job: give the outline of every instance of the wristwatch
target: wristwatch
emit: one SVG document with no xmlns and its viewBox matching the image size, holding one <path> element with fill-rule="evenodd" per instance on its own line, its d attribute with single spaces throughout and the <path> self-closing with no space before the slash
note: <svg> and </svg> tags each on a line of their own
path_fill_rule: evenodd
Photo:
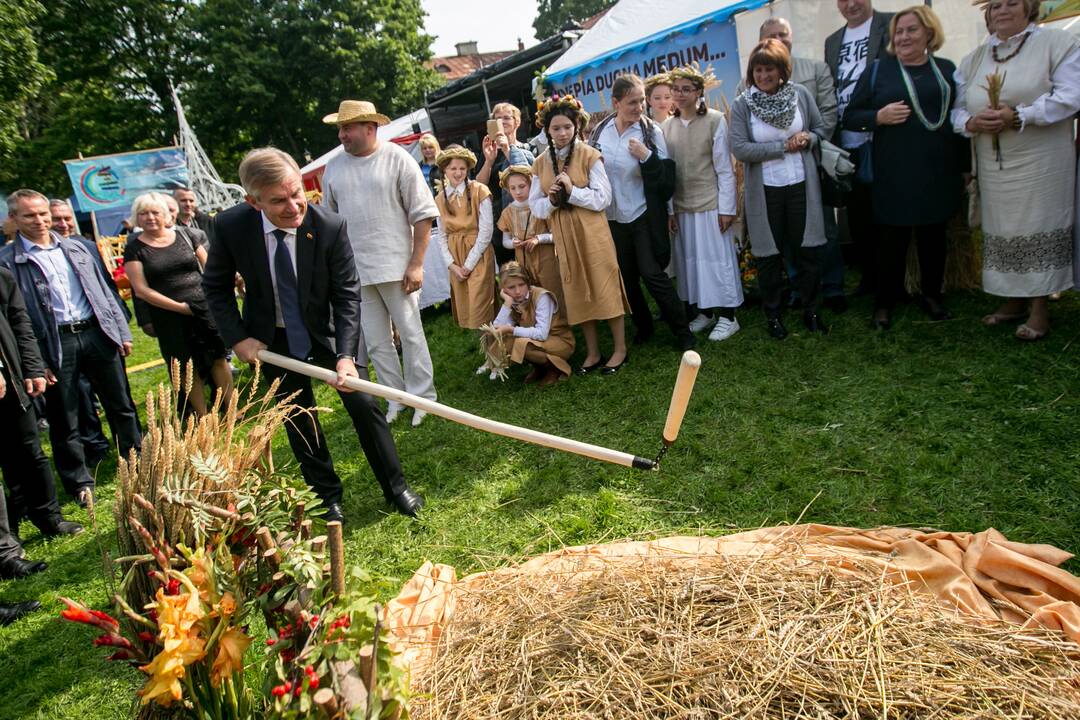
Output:
<svg viewBox="0 0 1080 720">
<path fill-rule="evenodd" d="M 355 355 L 348 354 L 342 353 L 337 353 L 337 360 L 344 359 L 348 359 L 355 364 L 356 360 Z"/>
</svg>

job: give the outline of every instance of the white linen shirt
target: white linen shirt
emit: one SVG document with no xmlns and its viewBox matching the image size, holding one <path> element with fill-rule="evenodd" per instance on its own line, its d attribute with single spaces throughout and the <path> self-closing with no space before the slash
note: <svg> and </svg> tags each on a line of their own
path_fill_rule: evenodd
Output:
<svg viewBox="0 0 1080 720">
<path fill-rule="evenodd" d="M 1038 126 L 1047 126 L 1068 119 L 1080 111 L 1080 49 L 1076 49 L 1066 56 L 1050 76 L 1052 90 L 1035 99 L 1030 105 L 1020 105 L 1015 108 L 1021 122 L 1020 133 L 1028 123 Z M 974 137 L 966 129 L 966 125 L 971 116 L 966 107 L 966 96 L 967 82 L 958 66 L 953 75 L 956 89 L 953 109 L 950 116 L 954 132 L 967 137 Z M 1025 34 L 1038 34 L 1043 29 L 1032 23 L 1021 32 L 1003 41 L 995 33 L 989 40 L 990 49 L 1006 43 L 1012 49 Z"/>
<path fill-rule="evenodd" d="M 763 182 L 767 187 L 785 187 L 797 184 L 806 180 L 801 153 L 793 153 L 785 152 L 782 158 L 767 160 L 761 163 Z M 780 129 L 766 123 L 751 112 L 751 130 L 755 142 L 784 142 L 804 129 L 804 124 L 800 109 L 796 105 L 793 121 L 787 129 Z M 762 92 L 753 86 L 751 93 Z"/>
<path fill-rule="evenodd" d="M 557 304 L 549 292 L 538 298 L 535 310 L 535 324 L 530 327 L 522 327 L 515 322 L 511 314 L 512 308 L 503 304 L 493 323 L 496 327 L 506 325 L 514 326 L 513 337 L 520 337 L 541 342 L 547 340 L 550 332 L 551 322 Z M 526 301 L 531 294 L 526 296 Z"/>
<path fill-rule="evenodd" d="M 262 222 L 269 263 L 269 267 L 274 293 L 276 328 L 284 328 L 284 323 L 278 293 L 275 260 L 278 244 L 274 231 L 280 229 L 287 233 L 284 242 L 293 266 L 294 274 L 296 276 L 296 228 L 277 228 L 269 219 L 264 212 L 261 212 Z"/>
<path fill-rule="evenodd" d="M 652 150 L 641 162 L 630 153 L 629 141 L 634 138 L 643 144 L 647 144 L 638 122 L 633 123 L 620 134 L 616 126 L 619 120 L 615 119 L 605 125 L 596 141 L 603 156 L 604 167 L 612 188 L 612 200 L 605 213 L 610 221 L 626 224 L 633 222 L 645 212 L 647 208 L 641 165 L 652 156 Z M 668 155 L 663 133 L 657 130 L 652 134 L 658 158 L 666 159 Z"/>
<path fill-rule="evenodd" d="M 505 249 L 514 250 L 514 235 L 505 231 L 502 235 L 502 244 Z M 550 233 L 538 233 L 536 236 L 539 244 L 550 244 L 554 243 L 552 234 Z M 528 208 L 528 201 L 519 202 L 515 200 L 510 203 L 510 207 L 521 208 Z M 525 240 L 529 238 L 519 238 L 519 240 Z"/>
</svg>

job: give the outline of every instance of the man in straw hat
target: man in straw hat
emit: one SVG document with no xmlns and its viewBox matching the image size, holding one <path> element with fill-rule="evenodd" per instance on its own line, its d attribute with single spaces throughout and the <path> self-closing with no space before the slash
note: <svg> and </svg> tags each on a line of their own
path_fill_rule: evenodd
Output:
<svg viewBox="0 0 1080 720">
<path fill-rule="evenodd" d="M 423 267 L 433 221 L 439 214 L 418 163 L 400 145 L 378 141 L 377 128 L 390 122 L 368 101 L 343 100 L 338 111 L 322 118 L 325 123 L 338 125 L 338 137 L 346 151 L 329 160 L 322 179 L 324 205 L 346 217 L 361 285 L 363 337 L 380 383 L 435 401 L 432 363 L 419 311 L 419 291 L 423 283 Z M 395 348 L 391 321 L 400 335 L 404 373 Z M 392 423 L 403 407 L 391 401 L 386 420 Z M 416 410 L 412 420 L 413 427 L 419 425 L 426 413 Z"/>
<path fill-rule="evenodd" d="M 308 206 L 299 169 L 291 156 L 273 147 L 251 150 L 240 163 L 239 174 L 248 201 L 214 216 L 214 240 L 202 280 L 206 298 L 222 338 L 244 362 L 254 363 L 262 349 L 337 370 L 336 388 L 358 434 L 360 444 L 386 499 L 402 513 L 413 517 L 423 505 L 423 498 L 410 489 L 404 478 L 393 438 L 375 398 L 346 388 L 344 379 L 358 376 L 354 357 L 361 341 L 359 282 L 343 218 L 318 206 Z M 286 424 L 288 440 L 306 481 L 323 501 L 326 520 L 343 520 L 342 503 L 343 490 L 315 410 L 316 404 L 309 377 L 267 364 L 262 371 L 269 380 L 280 379 L 277 394 L 282 398 L 298 393 L 292 401 L 297 408 Z M 234 289 L 237 272 L 246 282 L 243 315 L 238 309 Z"/>
</svg>

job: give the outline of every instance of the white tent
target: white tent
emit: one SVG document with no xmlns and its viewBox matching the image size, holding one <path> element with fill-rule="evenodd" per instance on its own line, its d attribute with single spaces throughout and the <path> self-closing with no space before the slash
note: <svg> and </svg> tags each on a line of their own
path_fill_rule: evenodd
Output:
<svg viewBox="0 0 1080 720">
<path fill-rule="evenodd" d="M 665 58 L 664 45 L 679 46 L 679 37 L 692 35 L 704 28 L 727 24 L 733 17 L 738 46 L 709 48 L 712 55 L 701 64 L 717 61 L 731 67 L 729 54 L 734 49 L 738 55 L 738 67 L 743 68 L 757 40 L 760 24 L 769 16 L 787 17 L 793 28 L 794 54 L 823 60 L 825 38 L 844 23 L 832 0 L 682 0 L 678 2 L 659 3 L 654 0 L 621 0 L 546 71 L 545 78 L 558 87 L 573 91 L 563 83 L 587 70 L 597 69 L 597 80 L 602 80 L 603 71 L 631 66 L 636 58 L 674 61 L 681 57 L 677 52 Z M 940 54 L 956 62 L 976 47 L 986 34 L 981 10 L 971 5 L 970 0 L 934 0 L 932 7 L 941 19 L 946 32 L 946 42 Z M 878 10 L 895 11 L 911 5 L 911 0 L 877 0 L 874 5 Z M 727 42 L 727 35 L 713 37 L 714 44 Z M 647 73 L 654 66 L 642 64 Z"/>
</svg>

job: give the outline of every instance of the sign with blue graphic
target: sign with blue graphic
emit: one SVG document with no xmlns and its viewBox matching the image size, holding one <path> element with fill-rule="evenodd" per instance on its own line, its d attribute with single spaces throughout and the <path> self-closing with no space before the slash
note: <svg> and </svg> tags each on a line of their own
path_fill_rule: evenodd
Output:
<svg viewBox="0 0 1080 720">
<path fill-rule="evenodd" d="M 682 32 L 676 32 L 665 38 L 605 60 L 594 66 L 586 66 L 549 80 L 554 93 L 574 95 L 590 113 L 611 109 L 611 86 L 617 76 L 627 73 L 633 73 L 643 78 L 685 65 L 697 63 L 702 70 L 710 68 L 721 83 L 707 92 L 707 101 L 711 107 L 722 107 L 721 96 L 730 104 L 740 80 L 740 71 L 736 28 L 732 19 L 718 22 L 707 22 Z"/>
<path fill-rule="evenodd" d="M 130 207 L 136 197 L 144 192 L 155 191 L 169 191 L 189 184 L 186 156 L 183 149 L 175 147 L 164 148 L 64 161 L 73 188 L 75 204 L 80 212 L 95 212 Z"/>
</svg>

